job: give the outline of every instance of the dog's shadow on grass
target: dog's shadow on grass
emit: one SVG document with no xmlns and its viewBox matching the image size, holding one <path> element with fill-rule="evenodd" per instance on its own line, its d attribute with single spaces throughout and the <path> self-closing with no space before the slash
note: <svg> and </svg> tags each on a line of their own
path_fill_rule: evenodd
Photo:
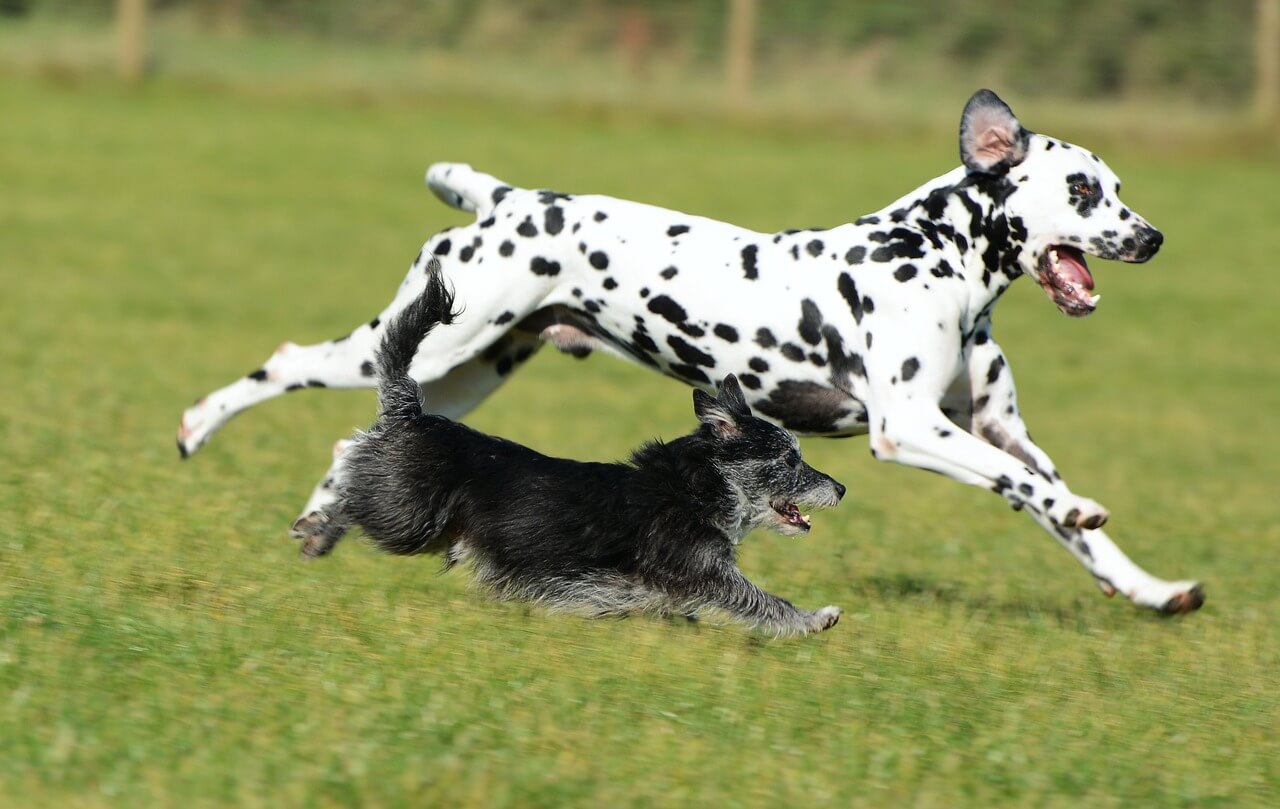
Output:
<svg viewBox="0 0 1280 809">
<path fill-rule="evenodd" d="M 1062 627 L 1082 631 L 1088 630 L 1093 612 L 1081 597 L 1067 602 L 1050 598 L 1023 597 L 1003 598 L 972 590 L 952 581 L 938 581 L 912 574 L 900 573 L 889 575 L 875 575 L 856 578 L 851 583 L 851 590 L 869 603 L 910 604 L 925 607 L 932 605 L 947 611 L 959 610 L 972 615 L 995 615 L 1039 621 L 1053 622 Z"/>
</svg>

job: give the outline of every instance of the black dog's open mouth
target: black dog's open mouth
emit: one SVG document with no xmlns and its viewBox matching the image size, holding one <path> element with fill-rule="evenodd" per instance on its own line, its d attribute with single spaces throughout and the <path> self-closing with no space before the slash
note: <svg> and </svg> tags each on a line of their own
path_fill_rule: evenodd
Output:
<svg viewBox="0 0 1280 809">
<path fill-rule="evenodd" d="M 1087 266 L 1084 255 L 1079 249 L 1063 245 L 1052 245 L 1041 255 L 1037 269 L 1038 281 L 1049 297 L 1061 311 L 1070 316 L 1081 317 L 1093 312 L 1101 296 L 1089 293 L 1094 287 L 1094 280 Z"/>
<path fill-rule="evenodd" d="M 778 515 L 782 524 L 804 531 L 810 530 L 811 526 L 810 516 L 801 513 L 798 507 L 795 503 L 786 502 L 779 504 L 774 504 L 773 509 Z"/>
</svg>

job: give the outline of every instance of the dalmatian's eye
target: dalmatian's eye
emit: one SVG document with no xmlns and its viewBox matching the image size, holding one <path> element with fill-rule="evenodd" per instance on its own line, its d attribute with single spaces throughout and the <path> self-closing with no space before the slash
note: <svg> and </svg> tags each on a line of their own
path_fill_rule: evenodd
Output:
<svg viewBox="0 0 1280 809">
<path fill-rule="evenodd" d="M 1093 188 L 1088 183 L 1082 182 L 1077 182 L 1071 186 L 1072 193 L 1083 197 L 1093 196 Z"/>
<path fill-rule="evenodd" d="M 799 453 L 793 449 L 788 452 L 784 457 L 784 461 L 787 465 L 789 467 L 794 469 L 799 467 L 801 460 Z"/>
</svg>

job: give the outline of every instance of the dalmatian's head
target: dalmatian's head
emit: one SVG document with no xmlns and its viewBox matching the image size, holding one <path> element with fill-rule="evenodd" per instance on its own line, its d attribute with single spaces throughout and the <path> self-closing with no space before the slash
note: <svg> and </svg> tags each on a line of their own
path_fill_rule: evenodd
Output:
<svg viewBox="0 0 1280 809">
<path fill-rule="evenodd" d="M 1092 294 L 1095 284 L 1084 255 L 1133 263 L 1145 262 L 1156 254 L 1164 238 L 1161 233 L 1119 200 L 1120 181 L 1099 157 L 1081 147 L 1024 130 L 1009 107 L 993 92 L 981 89 L 968 101 L 960 123 L 960 148 L 962 160 L 970 175 L 986 182 L 996 195 L 1003 197 L 1011 237 L 1022 240 L 1017 262 L 1022 272 L 1034 278 L 1063 313 L 1078 317 L 1092 313 L 1101 295 Z"/>
</svg>

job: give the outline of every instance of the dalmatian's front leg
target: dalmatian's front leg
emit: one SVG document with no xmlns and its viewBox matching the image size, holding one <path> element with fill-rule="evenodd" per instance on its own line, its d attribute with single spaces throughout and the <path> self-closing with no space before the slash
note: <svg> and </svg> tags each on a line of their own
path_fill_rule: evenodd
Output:
<svg viewBox="0 0 1280 809">
<path fill-rule="evenodd" d="M 1034 443 L 1017 407 L 1015 383 L 1004 353 L 990 335 L 989 323 L 976 330 L 970 354 L 965 388 L 969 398 L 968 406 L 958 409 L 969 414 L 969 428 L 971 432 L 1022 461 L 1047 482 L 1063 481 L 1048 455 Z M 1189 581 L 1167 582 L 1150 575 L 1133 563 L 1109 537 L 1095 526 L 1075 527 L 1052 520 L 1044 510 L 1028 509 L 1031 515 L 1090 571 L 1105 594 L 1112 596 L 1119 590 L 1137 604 L 1169 613 L 1192 611 L 1203 603 L 1203 591 L 1198 583 Z"/>
<path fill-rule="evenodd" d="M 956 480 L 1000 493 L 1015 509 L 1026 510 L 1084 565 L 1105 589 L 1119 590 L 1140 605 L 1168 612 L 1183 612 L 1197 608 L 1204 599 L 1199 587 L 1193 582 L 1168 583 L 1151 576 L 1133 563 L 1098 528 L 1107 513 L 1091 500 L 1074 495 L 1055 472 L 1052 463 L 1041 451 L 1022 447 L 1018 457 L 960 428 L 939 406 L 950 370 L 941 361 L 931 374 L 922 360 L 923 352 L 903 359 L 901 369 L 886 380 L 872 373 L 871 398 L 871 450 L 876 457 L 945 474 Z M 967 370 L 976 401 L 1008 374 L 1007 364 L 992 361 L 982 370 L 970 362 Z M 981 415 L 975 412 L 973 426 L 983 424 Z M 1025 426 L 1017 432 L 1025 437 Z"/>
<path fill-rule="evenodd" d="M 1017 407 L 1016 390 L 1011 369 L 1001 348 L 991 337 L 989 322 L 981 325 L 975 332 L 967 364 L 967 372 L 960 377 L 968 382 L 970 423 L 969 432 L 1017 459 L 1042 479 L 1044 485 L 1059 489 L 1058 502 L 1044 508 L 1046 512 L 1064 526 L 1091 529 L 1100 528 L 1109 518 L 1109 512 L 1093 500 L 1070 493 L 1050 457 L 1033 442 Z"/>
</svg>

